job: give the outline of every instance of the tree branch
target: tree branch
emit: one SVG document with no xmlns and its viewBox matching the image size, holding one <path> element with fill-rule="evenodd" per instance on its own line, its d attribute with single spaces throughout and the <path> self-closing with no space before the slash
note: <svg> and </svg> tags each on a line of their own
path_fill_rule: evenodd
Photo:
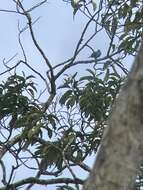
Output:
<svg viewBox="0 0 143 190">
<path fill-rule="evenodd" d="M 12 189 L 12 187 L 15 188 L 20 187 L 20 186 L 32 183 L 42 185 L 46 185 L 59 184 L 63 183 L 66 184 L 70 184 L 68 183 L 73 184 L 77 183 L 79 184 L 83 184 L 84 181 L 78 178 L 77 178 L 74 180 L 69 178 L 65 178 L 49 179 L 47 180 L 35 178 L 34 177 L 31 177 L 24 179 L 9 185 L 9 187 L 4 187 L 0 188 L 0 190 L 6 190 L 11 187 Z"/>
</svg>

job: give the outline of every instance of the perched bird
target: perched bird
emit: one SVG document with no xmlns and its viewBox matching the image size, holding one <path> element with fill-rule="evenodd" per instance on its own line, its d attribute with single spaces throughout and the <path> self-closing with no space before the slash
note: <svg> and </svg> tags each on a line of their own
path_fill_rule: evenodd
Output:
<svg viewBox="0 0 143 190">
<path fill-rule="evenodd" d="M 101 52 L 98 48 L 98 50 L 93 52 L 90 56 L 92 58 L 96 59 L 101 56 Z"/>
</svg>

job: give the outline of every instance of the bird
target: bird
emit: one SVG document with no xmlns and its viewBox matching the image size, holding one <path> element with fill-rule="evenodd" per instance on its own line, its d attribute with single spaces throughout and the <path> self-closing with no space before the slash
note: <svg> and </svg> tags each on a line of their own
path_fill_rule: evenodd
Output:
<svg viewBox="0 0 143 190">
<path fill-rule="evenodd" d="M 101 51 L 98 49 L 97 51 L 93 51 L 91 55 L 90 54 L 90 58 L 92 58 L 96 59 L 101 56 Z"/>
</svg>

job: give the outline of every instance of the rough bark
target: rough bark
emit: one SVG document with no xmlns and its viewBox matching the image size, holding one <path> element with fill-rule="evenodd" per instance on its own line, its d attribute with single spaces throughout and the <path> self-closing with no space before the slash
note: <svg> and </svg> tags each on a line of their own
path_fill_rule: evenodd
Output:
<svg viewBox="0 0 143 190">
<path fill-rule="evenodd" d="M 92 171 L 84 186 L 84 190 L 131 190 L 133 187 L 137 173 L 141 164 L 143 160 L 143 41 L 142 44 L 134 62 L 133 66 L 127 80 L 120 93 L 112 110 L 111 116 L 108 123 L 108 126 L 105 130 L 99 151 Z"/>
</svg>

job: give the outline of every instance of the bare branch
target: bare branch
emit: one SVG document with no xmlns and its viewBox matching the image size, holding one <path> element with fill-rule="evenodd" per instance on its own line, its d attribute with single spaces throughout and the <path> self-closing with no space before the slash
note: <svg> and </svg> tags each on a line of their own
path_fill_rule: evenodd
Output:
<svg viewBox="0 0 143 190">
<path fill-rule="evenodd" d="M 8 187 L 4 187 L 0 188 L 0 190 L 8 190 L 6 189 L 11 187 L 12 189 L 12 187 L 15 188 L 31 183 L 43 185 L 47 185 L 58 184 L 76 184 L 74 183 L 83 184 L 84 182 L 84 181 L 78 178 L 75 179 L 75 180 L 68 178 L 63 178 L 51 179 L 47 180 L 43 179 L 37 179 L 33 177 L 29 177 L 29 178 L 24 179 L 9 185 Z"/>
</svg>

